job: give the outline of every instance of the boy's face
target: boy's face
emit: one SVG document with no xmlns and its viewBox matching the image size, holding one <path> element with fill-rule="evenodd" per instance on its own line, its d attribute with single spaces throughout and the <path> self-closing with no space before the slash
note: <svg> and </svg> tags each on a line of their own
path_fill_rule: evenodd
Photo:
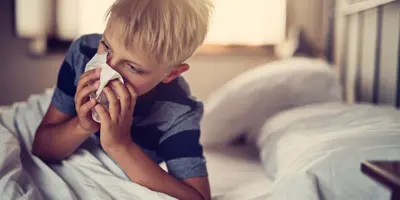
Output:
<svg viewBox="0 0 400 200">
<path fill-rule="evenodd" d="M 126 49 L 124 44 L 121 44 L 118 32 L 113 30 L 108 27 L 105 31 L 98 47 L 97 53 L 103 53 L 108 52 L 107 64 L 119 73 L 120 73 L 124 80 L 132 84 L 138 95 L 140 96 L 148 92 L 161 82 L 167 83 L 173 80 L 181 74 L 189 69 L 188 64 L 182 64 L 176 67 L 172 68 L 165 65 L 159 64 L 154 60 L 153 60 L 142 50 L 135 48 L 129 51 Z M 115 26 L 112 28 L 116 28 L 119 26 Z"/>
</svg>

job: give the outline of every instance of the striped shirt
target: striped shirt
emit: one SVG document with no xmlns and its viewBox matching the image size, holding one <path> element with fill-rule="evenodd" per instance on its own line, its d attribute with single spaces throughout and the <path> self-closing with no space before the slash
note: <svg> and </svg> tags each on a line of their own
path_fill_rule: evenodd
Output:
<svg viewBox="0 0 400 200">
<path fill-rule="evenodd" d="M 207 172 L 206 165 L 201 144 L 199 143 L 200 131 L 199 123 L 203 114 L 203 104 L 191 97 L 189 88 L 182 76 L 169 83 L 161 83 L 145 95 L 138 97 L 135 109 L 133 123 L 131 129 L 131 138 L 154 162 L 159 163 L 165 161 L 169 172 L 173 176 L 179 179 L 183 179 L 207 176 Z M 96 54 L 98 45 L 102 35 L 98 34 L 85 35 L 78 39 L 72 44 L 67 53 L 59 72 L 57 86 L 54 92 L 52 100 L 52 105 L 62 112 L 72 116 L 76 116 L 76 112 L 74 98 L 76 92 L 77 84 L 82 73 L 84 72 L 87 62 Z M 95 134 L 99 137 L 99 132 Z"/>
</svg>

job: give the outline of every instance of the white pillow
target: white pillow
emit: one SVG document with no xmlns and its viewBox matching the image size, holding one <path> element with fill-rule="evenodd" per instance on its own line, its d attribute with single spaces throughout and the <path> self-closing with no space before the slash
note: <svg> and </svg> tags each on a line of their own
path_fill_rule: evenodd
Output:
<svg viewBox="0 0 400 200">
<path fill-rule="evenodd" d="M 335 71 L 326 63 L 320 60 L 304 58 L 289 58 L 291 59 L 282 60 L 265 64 L 250 70 L 240 75 L 224 85 L 211 95 L 205 103 L 205 111 L 203 119 L 201 123 L 202 132 L 201 141 L 204 146 L 210 146 L 227 144 L 244 134 L 252 141 L 257 140 L 257 134 L 259 129 L 266 119 L 279 112 L 289 108 L 320 102 L 333 101 L 341 101 L 341 97 L 340 86 Z"/>
</svg>

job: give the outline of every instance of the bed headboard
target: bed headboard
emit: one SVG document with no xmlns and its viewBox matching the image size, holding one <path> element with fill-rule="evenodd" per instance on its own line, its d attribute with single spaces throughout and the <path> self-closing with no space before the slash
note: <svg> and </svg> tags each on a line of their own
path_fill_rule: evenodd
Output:
<svg viewBox="0 0 400 200">
<path fill-rule="evenodd" d="M 346 101 L 350 103 L 359 102 L 371 102 L 377 104 L 387 104 L 400 107 L 400 63 L 399 59 L 400 55 L 400 0 L 336 0 L 335 27 L 335 61 L 338 67 L 341 79 L 344 89 L 344 96 Z"/>
</svg>

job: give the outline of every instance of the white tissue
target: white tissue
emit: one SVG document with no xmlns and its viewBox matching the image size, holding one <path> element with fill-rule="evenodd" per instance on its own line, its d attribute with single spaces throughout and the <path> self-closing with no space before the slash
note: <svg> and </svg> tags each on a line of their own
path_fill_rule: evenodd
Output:
<svg viewBox="0 0 400 200">
<path fill-rule="evenodd" d="M 95 55 L 87 64 L 85 70 L 85 72 L 96 68 L 101 68 L 100 81 L 100 85 L 97 91 L 89 96 L 91 100 L 92 99 L 95 98 L 98 103 L 104 105 L 107 110 L 108 110 L 108 105 L 109 103 L 107 99 L 105 94 L 102 92 L 105 86 L 111 81 L 117 79 L 124 83 L 124 81 L 121 75 L 110 67 L 107 63 L 107 54 L 109 53 L 103 53 L 99 54 L 95 54 Z M 95 110 L 93 108 L 92 112 L 92 116 L 93 120 L 99 123 L 100 123 L 100 119 L 99 116 Z"/>
</svg>

